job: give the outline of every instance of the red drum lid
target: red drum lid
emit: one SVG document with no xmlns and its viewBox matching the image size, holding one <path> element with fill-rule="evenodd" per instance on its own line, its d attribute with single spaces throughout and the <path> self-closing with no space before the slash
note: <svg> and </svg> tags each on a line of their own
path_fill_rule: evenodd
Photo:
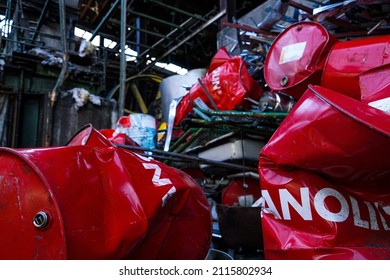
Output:
<svg viewBox="0 0 390 280">
<path fill-rule="evenodd" d="M 301 22 L 292 25 L 280 34 L 273 43 L 267 55 L 264 67 L 265 79 L 269 87 L 275 91 L 282 91 L 291 95 L 297 99 L 303 94 L 309 84 L 319 84 L 324 63 L 327 54 L 334 41 L 328 32 L 322 25 L 311 22 Z"/>
<path fill-rule="evenodd" d="M 2 226 L 0 233 L 0 259 L 67 259 L 67 254 L 66 243 L 64 234 L 63 221 L 55 200 L 44 178 L 31 162 L 19 155 L 17 151 L 6 148 L 0 148 L 0 222 Z"/>
</svg>

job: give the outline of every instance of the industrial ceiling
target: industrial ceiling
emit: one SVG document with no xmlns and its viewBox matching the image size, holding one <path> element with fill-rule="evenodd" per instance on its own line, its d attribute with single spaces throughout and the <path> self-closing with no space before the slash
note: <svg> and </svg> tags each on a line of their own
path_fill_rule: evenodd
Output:
<svg viewBox="0 0 390 280">
<path fill-rule="evenodd" d="M 76 27 L 81 28 L 93 34 L 93 38 L 97 37 L 109 39 L 119 43 L 107 53 L 108 59 L 114 61 L 119 59 L 118 53 L 120 48 L 121 28 L 121 11 L 126 10 L 125 42 L 128 47 L 137 52 L 136 60 L 128 63 L 128 73 L 146 72 L 158 61 L 175 64 L 187 69 L 206 67 L 217 49 L 216 34 L 221 29 L 221 20 L 228 16 L 228 8 L 230 17 L 238 18 L 265 1 L 253 1 L 239 0 L 235 1 L 217 0 L 188 1 L 184 0 L 132 0 L 128 1 L 114 0 L 63 0 L 66 8 L 65 12 L 68 43 L 75 39 L 71 30 Z M 39 41 L 39 33 L 47 32 L 44 26 L 53 26 L 60 21 L 59 0 L 4 0 L 0 5 L 0 14 L 15 20 L 19 14 L 19 23 L 22 27 Z M 69 52 L 77 51 L 77 41 L 73 48 L 70 44 Z M 51 34 L 59 36 L 58 32 Z M 152 57 L 154 62 L 150 63 Z"/>
<path fill-rule="evenodd" d="M 127 1 L 127 22 L 126 43 L 139 54 L 136 65 L 139 71 L 144 69 L 148 57 L 152 57 L 176 64 L 188 69 L 206 67 L 216 50 L 216 34 L 220 28 L 220 19 L 226 16 L 226 11 L 221 9 L 220 0 L 202 1 L 170 0 L 159 1 L 155 0 L 137 1 Z M 99 32 L 106 37 L 116 41 L 120 38 L 120 17 L 121 9 L 120 0 L 113 1 L 107 0 L 94 1 L 90 0 L 81 0 L 79 5 L 80 15 L 77 25 L 93 31 L 100 27 Z M 236 7 L 235 11 L 239 17 L 265 1 L 242 1 L 236 1 Z"/>
<path fill-rule="evenodd" d="M 107 100 L 118 99 L 118 114 L 140 111 L 160 115 L 158 86 L 153 79 L 135 81 L 130 79 L 141 74 L 158 75 L 158 81 L 176 73 L 161 65 L 175 65 L 184 70 L 208 67 L 219 46 L 226 46 L 231 54 L 236 54 L 248 47 L 256 51 L 259 70 L 269 47 L 278 34 L 295 22 L 308 20 L 320 23 L 339 40 L 347 40 L 358 37 L 389 34 L 390 26 L 390 0 L 384 0 L 294 0 L 259 0 L 255 1 L 239 0 L 206 0 L 198 1 L 175 0 L 0 0 L 0 94 L 8 96 L 16 109 L 11 112 L 15 117 L 6 120 L 12 135 L 7 135 L 9 146 L 34 146 L 50 143 L 51 129 L 49 122 L 42 128 L 41 121 L 50 118 L 58 97 L 75 88 L 82 88 Z M 269 24 L 273 27 L 266 31 L 261 27 L 266 18 L 273 16 L 275 11 L 281 17 Z M 288 11 L 280 15 L 273 5 L 281 2 Z M 36 121 L 31 126 L 29 108 L 36 114 Z M 140 106 L 133 96 L 142 96 L 145 106 Z M 34 133 L 24 132 L 25 127 L 34 127 Z M 85 44 L 89 53 L 80 51 Z M 21 139 L 28 139 L 27 143 L 19 143 Z M 85 35 L 76 32 L 81 30 Z"/>
</svg>

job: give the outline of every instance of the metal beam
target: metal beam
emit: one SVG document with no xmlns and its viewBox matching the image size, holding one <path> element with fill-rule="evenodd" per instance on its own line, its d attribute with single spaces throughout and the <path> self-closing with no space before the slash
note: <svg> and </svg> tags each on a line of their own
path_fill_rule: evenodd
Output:
<svg viewBox="0 0 390 280">
<path fill-rule="evenodd" d="M 133 10 L 130 10 L 129 13 L 141 17 L 152 20 L 153 21 L 161 23 L 167 25 L 177 28 L 180 28 L 180 26 L 176 24 L 174 24 L 170 22 L 157 18 L 143 13 L 137 12 Z"/>
<path fill-rule="evenodd" d="M 58 77 L 55 85 L 53 89 L 49 94 L 49 99 L 46 106 L 45 111 L 44 134 L 44 146 L 50 146 L 52 137 L 54 108 L 59 92 L 60 87 L 62 86 L 67 75 L 68 63 L 69 55 L 68 51 L 68 47 L 66 35 L 66 9 L 65 5 L 64 0 L 58 0 L 59 7 L 60 23 L 60 28 L 63 56 L 62 66 L 61 71 Z"/>
<path fill-rule="evenodd" d="M 213 160 L 205 159 L 198 157 L 174 152 L 164 151 L 156 149 L 150 149 L 142 147 L 125 145 L 120 144 L 116 144 L 116 146 L 122 148 L 140 152 L 148 151 L 153 153 L 153 157 L 160 158 L 160 156 L 168 156 L 163 159 L 171 160 L 180 161 L 188 161 L 201 163 L 219 166 L 226 168 L 241 170 L 244 169 L 242 165 L 224 162 L 217 161 Z M 245 167 L 246 171 L 251 172 L 257 173 L 258 172 L 257 168 L 251 167 Z"/>
<path fill-rule="evenodd" d="M 122 0 L 115 0 L 117 1 L 113 4 L 112 5 L 110 9 L 98 25 L 93 32 L 90 41 L 92 41 L 95 37 L 99 31 L 102 26 L 104 25 L 107 20 L 111 15 L 120 2 Z M 126 6 L 125 9 L 126 11 Z"/>
<path fill-rule="evenodd" d="M 136 50 L 137 54 L 141 52 L 141 48 L 140 46 L 141 42 L 141 38 L 145 36 L 142 36 L 142 34 L 138 29 L 136 32 Z M 137 28 L 141 29 L 141 19 L 142 18 L 138 17 L 136 19 L 136 24 Z"/>
<path fill-rule="evenodd" d="M 129 40 L 129 38 L 132 34 L 134 30 L 126 30 L 128 31 L 126 35 L 126 42 L 128 46 L 136 46 L 139 44 L 135 41 L 133 41 Z M 116 43 L 118 44 L 113 48 L 112 49 L 108 49 L 110 53 L 117 53 L 120 48 L 120 43 Z M 103 37 L 111 39 L 115 41 L 116 39 L 117 41 L 117 36 L 115 39 L 112 35 L 102 34 Z M 144 44 L 140 44 L 140 48 L 141 47 L 145 49 L 149 49 L 151 47 L 148 45 Z"/>
<path fill-rule="evenodd" d="M 210 19 L 200 27 L 188 36 L 182 40 L 175 46 L 173 47 L 163 54 L 157 59 L 153 61 L 146 67 L 142 70 L 141 70 L 139 74 L 141 74 L 148 70 L 158 62 L 174 51 L 182 45 L 184 44 L 206 28 L 213 23 L 218 20 L 226 14 L 226 10 L 222 10 L 216 15 Z"/>
<path fill-rule="evenodd" d="M 9 36 L 11 30 L 11 26 L 9 22 L 10 22 L 11 18 L 12 2 L 12 0 L 8 0 L 7 3 L 7 7 L 5 17 L 6 20 L 8 20 L 6 33 L 9 34 L 6 36 Z"/>
<path fill-rule="evenodd" d="M 84 5 L 84 9 L 82 11 L 80 15 L 80 19 L 83 19 L 84 16 L 92 3 L 93 0 L 89 0 L 87 4 Z"/>
<path fill-rule="evenodd" d="M 175 11 L 181 13 L 190 17 L 192 17 L 204 22 L 208 22 L 207 21 L 204 17 L 188 12 L 173 6 L 171 6 L 167 4 L 160 2 L 162 1 L 151 0 L 147 0 L 149 1 L 164 7 L 168 8 L 170 10 Z"/>
<path fill-rule="evenodd" d="M 111 0 L 107 0 L 102 4 L 101 8 L 98 9 L 101 11 L 103 11 L 107 5 L 109 3 L 113 1 Z M 97 12 L 93 18 L 91 22 L 92 23 L 94 23 L 97 19 L 99 16 L 99 12 Z"/>
<path fill-rule="evenodd" d="M 138 56 L 142 58 L 145 55 L 152 49 L 156 47 L 162 43 L 166 38 L 168 38 L 178 31 L 180 29 L 184 29 L 184 27 L 188 24 L 193 21 L 193 18 L 190 18 L 187 20 L 179 26 L 180 27 L 173 30 L 165 36 L 165 37 L 161 39 L 150 47 L 150 48 L 146 50 L 141 54 Z"/>
<path fill-rule="evenodd" d="M 35 41 L 39 31 L 42 26 L 43 22 L 43 18 L 46 16 L 50 2 L 52 1 L 50 0 L 46 0 L 43 8 L 39 18 L 34 32 L 31 39 L 31 42 L 34 43 Z"/>
<path fill-rule="evenodd" d="M 121 17 L 120 40 L 120 46 L 121 50 L 120 57 L 120 82 L 119 80 L 120 88 L 118 102 L 118 117 L 121 117 L 124 113 L 124 108 L 126 85 L 126 56 L 125 52 L 126 38 L 126 34 L 127 26 L 126 22 L 127 16 L 127 11 L 126 0 L 121 0 Z"/>
<path fill-rule="evenodd" d="M 58 3 L 59 3 L 60 23 L 61 43 L 62 45 L 63 59 L 61 71 L 54 88 L 51 93 L 50 98 L 50 99 L 52 106 L 53 106 L 56 101 L 58 95 L 59 89 L 62 85 L 66 77 L 69 55 L 68 49 L 68 45 L 66 33 L 66 9 L 65 5 L 64 0 L 59 0 Z"/>
<path fill-rule="evenodd" d="M 226 16 L 220 21 L 225 22 L 233 22 L 233 21 L 236 17 L 236 0 L 219 0 L 220 10 L 226 9 Z"/>
<path fill-rule="evenodd" d="M 139 28 L 135 26 L 131 25 L 127 25 L 128 28 L 134 29 L 134 30 L 143 32 L 143 33 L 157 37 L 164 38 L 166 38 L 166 36 L 159 33 L 150 31 L 150 30 Z M 110 23 L 111 22 L 115 24 L 120 25 L 120 21 L 114 19 L 110 19 Z"/>
</svg>

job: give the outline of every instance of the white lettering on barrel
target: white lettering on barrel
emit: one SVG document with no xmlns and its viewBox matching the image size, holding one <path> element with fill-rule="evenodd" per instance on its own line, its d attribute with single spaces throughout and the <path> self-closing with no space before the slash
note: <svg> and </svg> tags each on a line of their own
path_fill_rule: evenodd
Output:
<svg viewBox="0 0 390 280">
<path fill-rule="evenodd" d="M 353 218 L 353 224 L 357 227 L 373 230 L 382 230 L 378 222 L 381 221 L 385 231 L 390 231 L 387 216 L 390 216 L 390 207 L 376 202 L 370 202 L 359 200 L 352 196 L 349 196 L 350 204 L 348 204 L 347 200 L 341 193 L 334 189 L 330 188 L 323 188 L 314 195 L 313 204 L 315 210 L 319 216 L 328 221 L 335 222 L 344 222 L 349 218 Z M 309 188 L 305 187 L 300 187 L 300 197 L 296 198 L 290 193 L 288 189 L 278 189 L 282 217 L 279 213 L 277 208 L 268 191 L 269 190 L 262 190 L 262 197 L 255 203 L 262 207 L 262 214 L 272 213 L 276 219 L 292 220 L 290 211 L 292 207 L 304 220 L 313 220 L 312 213 L 311 198 L 313 194 L 310 195 Z M 329 197 L 335 198 L 340 205 L 340 209 L 337 213 L 329 209 L 329 204 L 324 201 Z M 368 213 L 368 220 L 363 219 L 361 213 Z"/>
<path fill-rule="evenodd" d="M 310 206 L 309 193 L 309 189 L 307 188 L 300 188 L 301 204 L 295 199 L 287 189 L 280 189 L 279 192 L 283 216 L 285 220 L 291 220 L 291 217 L 289 205 L 296 210 L 297 213 L 305 220 L 312 220 L 312 215 Z"/>
<path fill-rule="evenodd" d="M 378 202 L 375 202 L 375 205 L 379 213 L 379 215 L 381 219 L 383 226 L 386 231 L 390 231 L 390 228 L 387 223 L 385 218 L 383 216 L 379 208 L 380 208 L 380 206 Z M 386 206 L 388 207 L 382 207 L 383 211 L 388 215 L 390 215 L 390 206 Z M 387 210 L 389 211 L 386 211 Z"/>
<path fill-rule="evenodd" d="M 164 186 L 170 184 L 172 184 L 171 180 L 168 178 L 161 178 L 161 169 L 157 164 L 149 163 L 143 163 L 144 168 L 147 169 L 154 169 L 154 173 L 153 176 L 152 181 L 155 186 Z"/>
<path fill-rule="evenodd" d="M 361 219 L 361 216 L 358 203 L 356 199 L 354 197 L 350 196 L 351 206 L 352 206 L 352 210 L 354 221 L 354 225 L 360 227 L 368 229 L 369 227 L 369 222 Z"/>
<path fill-rule="evenodd" d="M 368 202 L 366 201 L 364 201 L 369 211 L 370 223 L 371 229 L 374 230 L 379 230 L 378 222 L 375 211 L 374 207 Z"/>
<path fill-rule="evenodd" d="M 314 206 L 317 212 L 323 219 L 334 222 L 343 222 L 348 218 L 349 214 L 349 207 L 347 201 L 342 194 L 335 190 L 330 188 L 323 188 L 317 192 L 314 198 Z M 328 197 L 333 197 L 339 201 L 341 208 L 339 212 L 335 213 L 331 212 L 325 205 L 325 199 Z"/>
<path fill-rule="evenodd" d="M 264 199 L 264 201 L 261 206 L 266 213 L 272 213 L 275 217 L 277 219 L 281 219 L 281 217 L 275 206 L 275 205 L 270 196 L 268 191 L 266 190 L 262 190 L 262 196 Z M 266 203 L 268 207 L 265 206 Z"/>
</svg>

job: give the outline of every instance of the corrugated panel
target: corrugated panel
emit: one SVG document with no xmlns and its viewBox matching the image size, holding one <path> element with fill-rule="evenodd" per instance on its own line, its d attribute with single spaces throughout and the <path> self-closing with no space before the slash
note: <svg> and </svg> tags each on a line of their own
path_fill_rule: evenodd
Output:
<svg viewBox="0 0 390 280">
<path fill-rule="evenodd" d="M 116 103 L 113 99 L 109 101 L 103 100 L 100 106 L 96 106 L 89 102 L 82 107 L 83 108 L 76 109 L 74 105 L 74 101 L 71 95 L 64 94 L 57 102 L 53 120 L 52 146 L 60 146 L 65 145 L 80 128 L 89 123 L 93 125 L 94 128 L 99 129 L 109 129 L 113 127 L 113 120 L 117 121 L 116 109 Z"/>
</svg>

